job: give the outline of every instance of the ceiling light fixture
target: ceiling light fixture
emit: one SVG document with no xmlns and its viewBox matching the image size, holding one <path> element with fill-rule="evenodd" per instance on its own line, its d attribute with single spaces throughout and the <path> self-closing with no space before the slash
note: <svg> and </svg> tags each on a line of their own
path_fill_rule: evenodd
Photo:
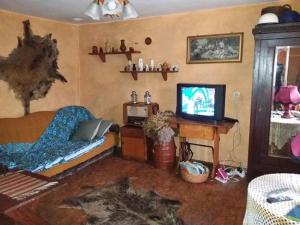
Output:
<svg viewBox="0 0 300 225">
<path fill-rule="evenodd" d="M 122 15 L 123 4 L 118 1 L 120 0 L 104 0 L 102 7 L 104 17 L 105 16 L 116 17 L 120 17 L 121 13 Z"/>
<path fill-rule="evenodd" d="M 124 20 L 133 18 L 137 18 L 138 17 L 138 13 L 137 12 L 133 6 L 132 4 L 127 1 L 124 1 L 123 14 L 123 18 Z"/>
<path fill-rule="evenodd" d="M 90 17 L 94 20 L 99 20 L 104 17 L 103 16 L 103 15 L 101 3 L 100 4 L 99 0 L 95 0 L 91 3 L 90 3 L 88 7 L 84 13 L 86 15 Z"/>
<path fill-rule="evenodd" d="M 90 17 L 94 20 L 100 20 L 105 17 L 112 17 L 110 18 L 119 17 L 123 16 L 122 17 L 124 20 L 138 17 L 138 13 L 137 12 L 131 3 L 130 4 L 128 0 L 94 0 L 88 7 L 85 12 L 84 14 Z"/>
</svg>

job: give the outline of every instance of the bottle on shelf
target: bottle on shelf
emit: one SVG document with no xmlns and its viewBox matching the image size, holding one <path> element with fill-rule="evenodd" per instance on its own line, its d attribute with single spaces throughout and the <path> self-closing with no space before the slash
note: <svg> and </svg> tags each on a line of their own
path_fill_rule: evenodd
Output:
<svg viewBox="0 0 300 225">
<path fill-rule="evenodd" d="M 145 66 L 145 71 L 148 72 L 149 70 L 149 65 L 147 63 Z"/>
<path fill-rule="evenodd" d="M 132 91 L 131 96 L 131 101 L 134 105 L 135 104 L 137 103 L 137 99 L 138 97 L 136 92 L 134 91 Z"/>
<path fill-rule="evenodd" d="M 151 102 L 151 96 L 149 91 L 146 91 L 144 95 L 144 103 L 146 104 L 150 104 Z"/>
<path fill-rule="evenodd" d="M 128 71 L 132 71 L 133 69 L 132 61 L 130 59 L 128 62 L 127 69 L 128 67 Z"/>
<path fill-rule="evenodd" d="M 150 61 L 150 71 L 154 71 L 155 68 L 154 61 L 152 58 Z"/>
</svg>

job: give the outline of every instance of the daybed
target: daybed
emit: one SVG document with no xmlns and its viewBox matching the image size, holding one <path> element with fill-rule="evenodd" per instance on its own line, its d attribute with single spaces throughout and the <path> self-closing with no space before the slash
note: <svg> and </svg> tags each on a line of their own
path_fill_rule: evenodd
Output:
<svg viewBox="0 0 300 225">
<path fill-rule="evenodd" d="M 48 111 L 40 111 L 42 112 L 37 112 L 18 118 L 4 118 L 0 119 L 0 144 L 19 143 L 36 143 L 38 142 L 47 145 L 46 140 L 40 140 L 44 138 L 45 134 L 49 128 L 49 124 L 53 124 L 53 118 L 56 118 L 56 112 Z M 86 162 L 96 157 L 101 153 L 107 151 L 111 151 L 112 147 L 117 146 L 118 139 L 115 132 L 107 132 L 103 138 L 104 142 L 99 146 L 95 147 L 91 150 L 67 161 L 58 164 L 54 163 L 52 167 L 36 172 L 47 177 L 52 177 L 62 173 Z M 66 126 L 65 121 L 60 121 L 53 126 L 57 127 L 62 126 Z M 88 111 L 82 107 L 72 106 L 74 108 L 83 111 L 83 112 Z M 14 147 L 12 151 L 18 151 L 18 148 Z M 15 166 L 18 168 L 18 165 Z M 78 123 L 76 126 L 78 127 Z M 23 153 L 23 155 L 27 153 Z"/>
</svg>

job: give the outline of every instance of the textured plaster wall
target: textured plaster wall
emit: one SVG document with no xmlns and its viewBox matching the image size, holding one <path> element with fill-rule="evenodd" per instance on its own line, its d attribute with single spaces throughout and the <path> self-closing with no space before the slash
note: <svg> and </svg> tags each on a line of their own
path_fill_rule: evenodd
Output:
<svg viewBox="0 0 300 225">
<path fill-rule="evenodd" d="M 69 83 L 64 84 L 59 81 L 55 81 L 46 98 L 31 102 L 31 112 L 45 110 L 55 110 L 63 106 L 73 104 L 80 104 L 79 99 L 79 77 L 80 73 L 79 58 L 78 26 L 23 15 L 0 10 L 0 56 L 7 56 L 17 45 L 17 36 L 23 36 L 23 20 L 30 19 L 32 29 L 34 34 L 44 36 L 45 34 L 52 33 L 52 37 L 57 39 L 58 43 L 58 48 L 60 52 L 58 59 L 59 71 L 65 76 Z M 6 82 L 0 80 L 0 117 L 15 117 L 23 115 L 23 108 L 21 102 L 15 99 L 13 91 L 9 90 Z"/>
<path fill-rule="evenodd" d="M 44 35 L 51 32 L 58 41 L 58 46 L 60 53 L 58 63 L 60 67 L 60 71 L 68 80 L 68 84 L 55 83 L 46 98 L 32 102 L 31 111 L 48 110 L 54 110 L 62 106 L 73 104 L 81 104 L 90 109 L 96 116 L 111 119 L 122 125 L 122 104 L 130 99 L 131 90 L 136 90 L 142 102 L 144 91 L 149 90 L 152 95 L 152 100 L 159 103 L 162 110 L 170 109 L 175 111 L 176 103 L 176 84 L 180 82 L 203 83 L 223 83 L 227 85 L 225 116 L 239 118 L 240 125 L 231 129 L 228 135 L 221 135 L 221 141 L 220 145 L 221 159 L 231 159 L 242 162 L 245 167 L 247 163 L 251 99 L 253 62 L 254 42 L 251 31 L 260 16 L 260 10 L 269 5 L 261 4 L 240 7 L 203 11 L 133 20 L 100 24 L 91 24 L 79 26 L 12 13 L 0 10 L 0 56 L 7 56 L 17 44 L 17 36 L 23 34 L 22 20 L 30 19 L 35 34 Z M 196 35 L 218 34 L 232 32 L 244 32 L 243 63 L 191 64 L 186 64 L 186 37 Z M 131 75 L 118 73 L 128 63 L 124 55 L 107 56 L 107 62 L 103 64 L 98 57 L 88 55 L 93 45 L 104 46 L 105 41 L 109 40 L 115 47 L 119 47 L 121 39 L 126 39 L 126 46 L 131 46 L 143 53 L 132 56 L 135 63 L 141 56 L 148 64 L 151 58 L 157 63 L 167 62 L 180 65 L 180 73 L 168 75 L 168 81 L 164 81 L 159 74 L 140 75 L 137 81 L 132 80 Z M 15 99 L 13 92 L 9 90 L 5 82 L 0 81 L 0 117 L 14 117 L 23 115 L 23 109 L 20 102 Z M 193 148 L 197 159 L 211 160 L 211 155 L 208 150 Z M 300 11 L 300 0 L 290 0 L 288 1 L 279 1 L 277 5 L 288 3 L 292 5 L 296 10 Z M 240 129 L 241 143 L 229 157 L 234 143 L 238 145 L 239 139 L 238 127 Z M 152 44 L 148 46 L 144 44 L 144 39 L 148 36 L 152 38 Z M 233 97 L 233 91 L 238 91 L 242 94 L 236 101 Z M 201 142 L 198 140 L 190 140 L 197 143 Z"/>
<path fill-rule="evenodd" d="M 81 103 L 90 109 L 95 115 L 112 119 L 116 122 L 122 123 L 122 104 L 130 99 L 131 90 L 136 90 L 142 102 L 144 91 L 149 90 L 152 95 L 152 100 L 159 103 L 161 110 L 170 109 L 175 111 L 176 103 L 176 84 L 180 82 L 223 84 L 227 85 L 225 116 L 238 118 L 240 122 L 241 143 L 235 150 L 233 157 L 229 157 L 234 143 L 238 144 L 239 140 L 238 127 L 236 126 L 226 135 L 221 135 L 220 149 L 221 159 L 232 159 L 243 162 L 244 167 L 247 163 L 252 83 L 252 76 L 254 45 L 252 30 L 259 18 L 261 9 L 268 5 L 252 5 L 252 6 L 229 8 L 180 14 L 128 21 L 102 24 L 92 24 L 80 26 L 80 58 L 81 76 L 80 81 L 81 95 Z M 244 31 L 243 63 L 191 64 L 186 64 L 186 48 L 187 36 L 227 33 Z M 126 46 L 131 46 L 143 53 L 132 56 L 135 63 L 141 56 L 148 64 L 150 59 L 154 59 L 156 63 L 168 62 L 174 64 L 180 64 L 180 72 L 176 74 L 169 74 L 168 81 L 164 81 L 159 74 L 141 74 L 135 82 L 130 75 L 118 73 L 127 62 L 125 56 L 117 55 L 107 57 L 107 62 L 103 63 L 97 57 L 88 55 L 92 45 L 103 46 L 106 40 L 110 41 L 114 47 L 119 47 L 121 39 L 126 39 Z M 209 151 L 204 149 L 197 149 L 194 158 L 211 160 L 211 155 Z M 292 1 L 282 1 L 278 4 L 289 3 L 299 10 L 300 8 L 298 0 Z M 154 41 L 149 46 L 144 44 L 144 39 L 149 36 Z M 233 91 L 238 91 L 242 94 L 237 101 L 233 97 Z M 198 140 L 191 140 L 198 143 Z"/>
</svg>

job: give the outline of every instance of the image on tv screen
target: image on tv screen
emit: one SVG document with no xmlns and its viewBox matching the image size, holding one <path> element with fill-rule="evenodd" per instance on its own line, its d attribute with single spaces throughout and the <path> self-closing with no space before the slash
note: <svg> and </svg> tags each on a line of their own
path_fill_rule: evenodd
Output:
<svg viewBox="0 0 300 225">
<path fill-rule="evenodd" d="M 215 94 L 215 90 L 214 88 L 202 87 L 182 87 L 182 112 L 185 113 L 193 115 L 214 116 Z"/>
</svg>

